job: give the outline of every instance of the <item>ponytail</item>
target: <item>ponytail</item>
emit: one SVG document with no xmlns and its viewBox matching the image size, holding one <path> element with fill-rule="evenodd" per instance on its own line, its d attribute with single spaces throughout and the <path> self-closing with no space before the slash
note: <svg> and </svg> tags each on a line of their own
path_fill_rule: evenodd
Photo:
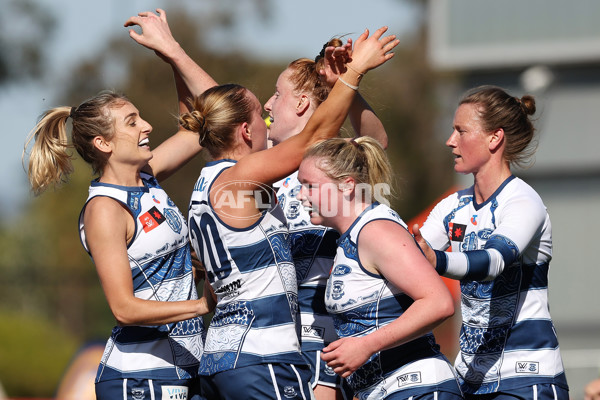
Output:
<svg viewBox="0 0 600 400">
<path fill-rule="evenodd" d="M 73 172 L 72 159 L 68 137 L 66 123 L 71 111 L 71 107 L 57 107 L 46 112 L 29 135 L 24 148 L 27 148 L 32 140 L 34 141 L 29 158 L 28 167 L 28 176 L 31 187 L 34 193 L 38 196 L 50 186 L 66 182 L 69 175 Z M 25 157 L 25 150 L 22 156 Z"/>
</svg>

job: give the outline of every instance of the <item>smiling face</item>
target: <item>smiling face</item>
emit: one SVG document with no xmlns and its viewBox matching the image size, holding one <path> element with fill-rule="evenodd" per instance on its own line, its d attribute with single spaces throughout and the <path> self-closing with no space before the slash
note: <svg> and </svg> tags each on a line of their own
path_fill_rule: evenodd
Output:
<svg viewBox="0 0 600 400">
<path fill-rule="evenodd" d="M 316 164 L 321 160 L 313 156 L 302 161 L 299 169 L 298 178 L 302 186 L 298 199 L 302 201 L 303 207 L 309 212 L 311 223 L 330 227 L 337 228 L 336 220 L 342 213 L 342 195 L 339 189 L 339 184 L 327 176 Z"/>
<path fill-rule="evenodd" d="M 477 174 L 481 169 L 485 167 L 491 157 L 490 144 L 490 133 L 484 130 L 478 113 L 476 104 L 467 103 L 459 106 L 455 113 L 453 125 L 453 132 L 445 144 L 450 147 L 455 158 L 454 163 L 454 168 L 457 173 L 466 174 L 472 173 Z"/>
<path fill-rule="evenodd" d="M 114 124 L 114 134 L 108 142 L 111 150 L 111 160 L 114 162 L 121 162 L 129 164 L 144 165 L 152 158 L 149 143 L 149 135 L 152 130 L 151 124 L 142 119 L 137 108 L 129 102 L 125 102 L 120 105 L 117 104 L 109 108 L 109 112 Z"/>
<path fill-rule="evenodd" d="M 269 114 L 271 121 L 268 132 L 269 138 L 275 145 L 292 136 L 299 133 L 305 125 L 302 110 L 298 108 L 302 100 L 302 96 L 295 92 L 293 83 L 289 80 L 293 70 L 288 68 L 278 76 L 276 87 L 276 91 L 265 104 L 264 108 Z"/>
</svg>

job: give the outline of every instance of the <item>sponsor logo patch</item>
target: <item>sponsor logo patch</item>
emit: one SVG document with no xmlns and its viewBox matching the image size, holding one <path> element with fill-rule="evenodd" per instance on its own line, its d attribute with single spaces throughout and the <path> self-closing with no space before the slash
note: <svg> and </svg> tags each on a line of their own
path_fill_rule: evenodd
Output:
<svg viewBox="0 0 600 400">
<path fill-rule="evenodd" d="M 525 374 L 539 374 L 539 362 L 521 361 L 517 361 L 515 365 L 515 369 L 516 373 Z"/>
<path fill-rule="evenodd" d="M 143 230 L 147 233 L 154 229 L 165 221 L 165 218 L 156 207 L 152 207 L 149 211 L 141 215 L 139 219 L 143 226 Z"/>
<path fill-rule="evenodd" d="M 461 242 L 464 240 L 466 228 L 466 225 L 453 223 L 450 228 L 451 228 L 451 232 L 450 230 L 451 236 L 450 235 L 451 241 L 456 241 Z"/>
<path fill-rule="evenodd" d="M 316 326 L 304 325 L 302 325 L 302 337 L 313 338 L 318 338 L 322 339 L 324 336 L 324 328 Z"/>
<path fill-rule="evenodd" d="M 397 377 L 399 387 L 402 387 L 413 384 L 421 383 L 421 373 L 422 372 L 418 371 L 417 372 L 413 372 L 404 374 Z"/>
<path fill-rule="evenodd" d="M 168 386 L 164 385 L 166 386 L 161 386 L 162 391 L 162 395 L 161 400 L 188 400 L 188 388 L 184 386 Z"/>
</svg>

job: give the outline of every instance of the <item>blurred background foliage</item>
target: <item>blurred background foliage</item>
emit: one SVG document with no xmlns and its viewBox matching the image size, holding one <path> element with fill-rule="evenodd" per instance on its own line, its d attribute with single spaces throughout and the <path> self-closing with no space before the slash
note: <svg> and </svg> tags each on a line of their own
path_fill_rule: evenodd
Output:
<svg viewBox="0 0 600 400">
<path fill-rule="evenodd" d="M 87 188 L 92 177 L 91 169 L 75 155 L 75 172 L 67 184 L 31 200 L 22 213 L 10 222 L 0 224 L 0 319 L 0 380 L 9 396 L 51 397 L 66 365 L 76 349 L 88 341 L 107 338 L 114 321 L 105 300 L 92 263 L 80 244 L 77 225 L 79 213 L 87 195 Z M 424 209 L 453 183 L 450 153 L 434 143 L 434 121 L 437 108 L 434 90 L 436 77 L 427 64 L 425 53 L 425 29 L 421 26 L 410 41 L 403 42 L 392 61 L 367 75 L 361 86 L 361 92 L 383 121 L 389 136 L 388 153 L 396 174 L 398 195 L 392 205 L 407 221 Z M 122 33 L 107 41 L 105 48 L 93 58 L 84 60 L 77 65 L 65 65 L 71 72 L 71 78 L 58 97 L 60 101 L 52 106 L 78 104 L 103 89 L 112 88 L 126 94 L 139 109 L 143 117 L 153 125 L 152 140 L 155 146 L 176 130 L 177 105 L 171 69 L 152 52 L 138 45 Z M 277 77 L 288 63 L 266 63 L 243 54 L 210 51 L 202 39 L 209 30 L 226 29 L 236 21 L 225 2 L 209 15 L 191 15 L 182 11 L 169 13 L 169 21 L 173 34 L 190 56 L 220 83 L 237 82 L 251 89 L 263 103 L 272 95 Z M 14 79 L 52 79 L 44 74 L 44 47 L 51 35 L 59 15 L 28 1 L 10 1 L 14 16 L 37 28 L 23 40 L 1 32 L 0 42 L 0 85 Z M 192 187 L 204 163 L 203 157 L 199 157 L 162 184 L 185 215 Z M 268 19 L 268 0 L 254 2 Z M 314 57 L 321 49 L 316 49 L 305 57 Z"/>
</svg>

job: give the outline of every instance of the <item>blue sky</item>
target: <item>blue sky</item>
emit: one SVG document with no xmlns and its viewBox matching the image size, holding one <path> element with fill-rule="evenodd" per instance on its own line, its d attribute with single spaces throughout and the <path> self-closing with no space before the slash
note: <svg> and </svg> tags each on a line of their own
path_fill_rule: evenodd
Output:
<svg viewBox="0 0 600 400">
<path fill-rule="evenodd" d="M 53 78 L 43 83 L 17 83 L 0 88 L 0 118 L 3 122 L 4 136 L 7 140 L 0 150 L 0 189 L 4 195 L 0 197 L 0 216 L 6 218 L 18 212 L 18 205 L 31 196 L 28 191 L 26 175 L 21 165 L 21 155 L 26 137 L 44 110 L 57 105 L 53 100 L 60 92 L 60 83 L 67 79 L 65 65 L 71 66 L 91 56 L 107 42 L 110 36 L 127 35 L 127 31 L 122 25 L 126 19 L 140 11 L 153 10 L 159 6 L 168 12 L 171 4 L 186 6 L 192 12 L 198 12 L 211 7 L 211 1 L 178 0 L 174 1 L 134 0 L 75 1 L 71 0 L 34 0 L 55 14 L 58 22 L 57 31 L 50 44 L 50 74 Z M 232 1 L 243 15 L 242 22 L 224 36 L 210 39 L 221 47 L 239 47 L 258 57 L 286 61 L 303 56 L 311 55 L 321 46 L 325 39 L 342 34 L 348 34 L 355 39 L 364 28 L 374 30 L 386 24 L 389 28 L 389 33 L 397 34 L 401 39 L 414 28 L 418 12 L 415 6 L 402 0 L 379 0 L 368 2 L 361 0 L 346 0 L 328 5 L 327 1 L 305 0 L 301 2 L 289 0 L 273 0 L 273 18 L 264 22 L 253 11 L 250 0 Z M 337 9 L 324 12 L 325 8 Z"/>
</svg>

